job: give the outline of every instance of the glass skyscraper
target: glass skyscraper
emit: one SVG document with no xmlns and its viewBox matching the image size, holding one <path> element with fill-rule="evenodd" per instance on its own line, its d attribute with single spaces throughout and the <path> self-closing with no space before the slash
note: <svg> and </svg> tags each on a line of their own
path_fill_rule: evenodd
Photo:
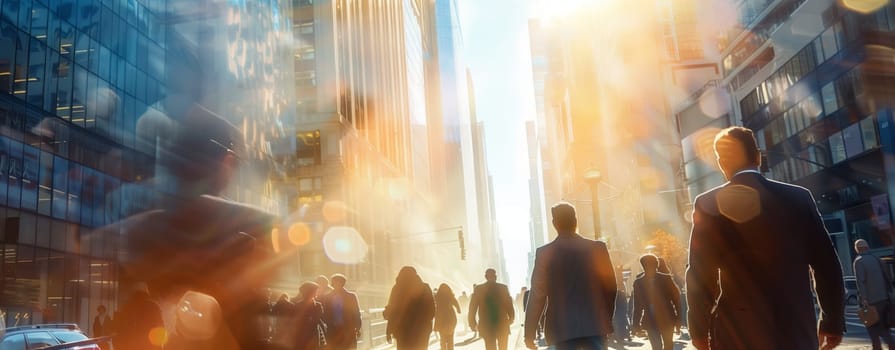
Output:
<svg viewBox="0 0 895 350">
<path fill-rule="evenodd" d="M 291 71 L 279 72 L 276 66 L 291 54 L 277 46 L 281 32 L 291 27 L 280 14 L 291 6 L 277 1 L 173 0 L 5 0 L 0 7 L 0 212 L 0 242 L 4 254 L 0 264 L 0 309 L 7 326 L 53 322 L 74 322 L 87 329 L 97 306 L 104 305 L 113 313 L 117 308 L 119 271 L 115 260 L 120 248 L 116 237 L 94 235 L 94 229 L 112 224 L 124 216 L 152 207 L 154 194 L 166 180 L 155 167 L 157 140 L 144 137 L 153 115 L 171 115 L 172 106 L 184 99 L 203 105 L 240 128 L 247 143 L 246 162 L 258 166 L 266 163 L 269 141 L 282 135 L 276 126 L 280 120 L 292 118 L 295 109 L 289 106 Z M 266 173 L 244 170 L 227 196 L 269 208 L 276 205 L 265 193 Z"/>
</svg>

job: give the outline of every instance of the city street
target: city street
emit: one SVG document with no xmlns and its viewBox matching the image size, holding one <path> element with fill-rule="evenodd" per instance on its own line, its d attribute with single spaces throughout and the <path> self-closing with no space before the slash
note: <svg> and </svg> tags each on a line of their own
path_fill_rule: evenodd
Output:
<svg viewBox="0 0 895 350">
<path fill-rule="evenodd" d="M 836 349 L 851 350 L 856 350 L 871 349 L 870 342 L 866 330 L 860 322 L 856 314 L 857 307 L 852 306 L 847 307 L 846 318 L 847 332 L 842 344 Z M 480 339 L 474 338 L 472 332 L 458 332 L 455 336 L 455 349 L 460 350 L 484 350 L 484 344 Z M 645 350 L 651 349 L 647 339 L 634 337 L 632 341 L 624 344 L 610 344 L 610 349 Z M 522 331 L 521 326 L 517 326 L 512 331 L 509 341 L 509 349 L 525 349 L 524 343 L 522 337 Z M 690 349 L 688 339 L 685 328 L 682 335 L 676 335 L 676 345 L 675 350 Z M 433 336 L 430 342 L 429 350 L 440 350 L 437 339 Z M 393 345 L 379 347 L 377 350 L 392 349 Z M 540 349 L 549 349 L 547 346 Z"/>
</svg>

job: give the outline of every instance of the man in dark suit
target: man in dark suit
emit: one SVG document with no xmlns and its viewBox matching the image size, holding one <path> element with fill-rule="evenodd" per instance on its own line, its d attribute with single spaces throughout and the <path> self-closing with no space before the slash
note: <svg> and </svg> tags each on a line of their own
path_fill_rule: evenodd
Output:
<svg viewBox="0 0 895 350">
<path fill-rule="evenodd" d="M 538 248 L 531 282 L 532 286 L 527 308 L 524 334 L 526 346 L 531 349 L 536 349 L 535 340 L 536 331 L 542 314 L 546 313 L 544 323 L 546 341 L 558 350 L 571 349 L 606 349 L 608 334 L 613 333 L 612 319 L 614 311 L 617 285 L 612 263 L 605 243 L 586 239 L 576 233 L 577 219 L 574 207 L 567 203 L 560 203 L 552 207 L 553 223 L 559 235 L 553 242 Z"/>
<path fill-rule="evenodd" d="M 687 278 L 688 321 L 692 344 L 698 349 L 775 349 L 798 350 L 831 349 L 841 342 L 844 325 L 844 290 L 841 267 L 835 250 L 810 192 L 804 188 L 766 179 L 759 172 L 761 157 L 752 130 L 740 127 L 732 127 L 719 132 L 714 143 L 718 164 L 728 182 L 699 196 L 695 201 Z M 815 310 L 811 290 L 812 269 L 817 297 L 820 307 L 820 320 L 816 328 Z"/>
<path fill-rule="evenodd" d="M 325 313 L 324 320 L 327 326 L 327 340 L 328 348 L 333 350 L 350 349 L 357 349 L 357 340 L 360 335 L 361 325 L 361 317 L 357 295 L 345 289 L 346 277 L 340 274 L 336 274 L 330 278 L 333 289 L 323 300 Z"/>
<path fill-rule="evenodd" d="M 513 322 L 515 317 L 512 298 L 506 285 L 496 282 L 497 278 L 496 271 L 490 268 L 485 272 L 486 282 L 475 287 L 471 297 L 468 315 L 469 324 L 474 331 L 478 331 L 484 341 L 486 350 L 506 350 L 508 346 L 508 338 L 510 331 L 510 326 Z M 475 318 L 478 313 L 478 322 Z"/>
<path fill-rule="evenodd" d="M 635 331 L 638 332 L 646 328 L 652 349 L 674 350 L 674 344 L 673 337 L 675 328 L 680 322 L 681 306 L 681 294 L 671 275 L 659 272 L 659 259 L 654 255 L 648 254 L 641 257 L 640 262 L 645 273 L 634 281 L 632 299 L 634 304 L 633 321 Z"/>
</svg>

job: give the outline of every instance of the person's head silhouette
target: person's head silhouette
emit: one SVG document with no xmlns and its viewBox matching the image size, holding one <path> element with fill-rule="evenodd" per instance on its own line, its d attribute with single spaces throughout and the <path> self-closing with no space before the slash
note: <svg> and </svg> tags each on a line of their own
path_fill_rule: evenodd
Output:
<svg viewBox="0 0 895 350">
<path fill-rule="evenodd" d="M 488 282 L 496 282 L 497 278 L 497 274 L 495 269 L 491 268 L 490 268 L 485 271 L 485 277 Z"/>
<path fill-rule="evenodd" d="M 567 234 L 574 233 L 577 228 L 577 218 L 575 208 L 571 204 L 564 202 L 559 202 L 550 209 L 553 217 L 553 224 L 558 234 Z"/>
<path fill-rule="evenodd" d="M 645 274 L 647 275 L 651 275 L 655 274 L 658 270 L 659 266 L 659 259 L 655 255 L 649 254 L 644 254 L 640 259 L 640 263 L 642 267 Z"/>
<path fill-rule="evenodd" d="M 720 131 L 716 136 L 714 142 L 714 148 L 718 164 L 721 171 L 727 180 L 729 180 L 740 171 L 753 169 L 757 170 L 761 164 L 761 154 L 759 150 L 752 130 L 742 127 L 731 127 Z"/>
</svg>

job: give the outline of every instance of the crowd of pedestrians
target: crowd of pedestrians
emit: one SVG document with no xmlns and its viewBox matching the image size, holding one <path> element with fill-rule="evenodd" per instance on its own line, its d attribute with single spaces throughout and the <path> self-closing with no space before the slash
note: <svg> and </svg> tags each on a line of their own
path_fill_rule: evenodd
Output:
<svg viewBox="0 0 895 350">
<path fill-rule="evenodd" d="M 514 300 L 505 284 L 498 283 L 495 269 L 486 269 L 484 282 L 474 286 L 470 296 L 464 290 L 458 297 L 446 282 L 433 290 L 410 265 L 399 270 L 381 317 L 386 321 L 385 338 L 400 350 L 426 350 L 435 335 L 442 350 L 452 350 L 461 313 L 466 310 L 465 325 L 491 350 L 506 350 L 517 313 L 523 313 L 524 344 L 533 350 L 545 344 L 557 349 L 607 349 L 610 339 L 622 344 L 634 334 L 646 334 L 653 349 L 674 350 L 674 334 L 686 322 L 695 349 L 750 349 L 810 350 L 836 348 L 844 331 L 844 286 L 839 259 L 810 193 L 803 188 L 766 179 L 759 171 L 761 155 L 751 130 L 733 126 L 718 133 L 714 145 L 718 164 L 728 183 L 696 197 L 685 285 L 677 283 L 663 260 L 650 253 L 639 258 L 643 273 L 636 277 L 629 295 L 624 279 L 612 262 L 606 243 L 578 235 L 576 208 L 565 202 L 551 207 L 552 222 L 558 234 L 553 241 L 537 249 L 529 289 L 522 289 Z M 157 329 L 175 330 L 164 343 L 172 348 L 258 348 L 246 339 L 264 339 L 272 349 L 355 349 L 361 336 L 361 313 L 357 295 L 346 289 L 347 277 L 337 274 L 301 284 L 296 298 L 284 293 L 271 305 L 254 296 L 229 294 L 231 286 L 216 284 L 217 275 L 203 276 L 198 284 L 214 296 L 182 297 L 173 311 L 163 311 L 164 296 L 150 296 L 146 284 L 138 284 L 120 311 L 115 348 L 150 349 L 161 347 L 151 335 Z M 866 241 L 859 240 L 854 244 L 859 257 L 854 261 L 860 304 L 877 311 L 879 321 L 867 324 L 875 349 L 881 349 L 881 340 L 893 350 L 895 343 L 889 331 L 893 291 L 890 270 L 872 254 Z M 186 271 L 165 271 L 164 279 L 194 277 L 206 261 L 185 263 Z M 94 334 L 109 334 L 112 321 L 101 306 L 93 323 Z M 216 340 L 197 343 L 190 335 L 209 333 L 200 325 L 208 320 L 216 321 L 212 334 Z M 234 241 L 220 246 L 237 254 L 243 238 L 234 236 Z M 238 315 L 264 315 L 270 323 L 254 324 Z M 136 233 L 129 244 L 160 244 Z M 151 260 L 131 261 L 130 272 L 141 270 Z M 150 285 L 165 294 L 167 284 L 150 279 Z M 144 260 L 156 251 L 142 247 Z M 184 322 L 190 317 L 203 318 L 202 322 Z M 812 286 L 820 309 L 816 315 Z M 682 300 L 681 286 L 686 288 L 686 301 Z"/>
</svg>

